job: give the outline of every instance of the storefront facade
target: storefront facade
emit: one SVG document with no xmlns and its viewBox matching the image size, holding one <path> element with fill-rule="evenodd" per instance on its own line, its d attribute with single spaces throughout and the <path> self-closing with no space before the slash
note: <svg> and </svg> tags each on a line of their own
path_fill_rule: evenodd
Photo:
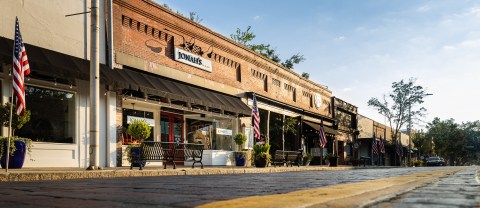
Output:
<svg viewBox="0 0 480 208">
<path fill-rule="evenodd" d="M 128 165 L 124 159 L 123 148 L 132 141 L 124 131 L 133 119 L 143 119 L 149 123 L 153 134 L 146 140 L 161 141 L 199 143 L 205 144 L 204 165 L 232 165 L 231 151 L 248 148 L 248 144 L 238 148 L 231 138 L 239 132 L 245 133 L 253 144 L 251 118 L 252 92 L 258 96 L 261 115 L 261 131 L 278 149 L 291 150 L 303 149 L 307 152 L 318 152 L 318 134 L 305 135 L 305 130 L 318 131 L 316 127 L 307 126 L 306 121 L 318 125 L 323 121 L 325 127 L 333 130 L 328 135 L 330 145 L 335 139 L 334 122 L 332 115 L 331 91 L 326 87 L 309 80 L 207 28 L 169 10 L 152 1 L 113 0 L 111 13 L 107 1 L 100 1 L 100 22 L 108 22 L 100 25 L 100 105 L 99 152 L 100 166 L 109 167 Z M 12 60 L 14 17 L 18 15 L 32 73 L 26 81 L 27 109 L 32 111 L 31 122 L 17 131 L 17 135 L 33 139 L 32 160 L 26 160 L 25 167 L 88 167 L 90 142 L 89 51 L 89 13 L 65 17 L 66 14 L 85 12 L 90 8 L 89 1 L 79 0 L 63 6 L 62 2 L 41 0 L 23 4 L 19 2 L 10 2 L 0 9 L 5 25 L 1 26 L 0 50 L 2 103 L 8 102 L 11 86 L 9 72 Z M 296 132 L 277 133 L 285 121 L 296 120 Z M 7 130 L 2 128 L 2 135 L 6 136 Z M 332 145 L 327 152 L 335 151 Z M 35 19 L 28 15 L 34 13 Z"/>
<path fill-rule="evenodd" d="M 301 133 L 270 135 L 278 125 L 273 125 L 277 120 L 272 117 L 279 117 L 282 124 L 286 119 L 295 118 L 300 122 L 300 117 L 319 123 L 322 118 L 331 121 L 332 112 L 330 103 L 332 92 L 325 87 L 303 78 L 291 71 L 213 31 L 151 1 L 113 0 L 115 72 L 106 72 L 105 76 L 110 89 L 117 93 L 117 121 L 124 117 L 124 112 L 132 109 L 146 111 L 153 115 L 153 141 L 170 141 L 193 142 L 205 144 L 205 165 L 231 165 L 231 152 L 238 149 L 232 139 L 234 135 L 240 132 L 248 134 L 250 147 L 253 143 L 251 136 L 252 129 L 250 116 L 253 92 L 257 95 L 261 118 L 261 134 L 278 148 L 296 150 L 302 148 Z M 117 131 L 117 137 L 121 138 L 128 123 L 123 119 L 121 126 Z M 116 148 L 120 150 L 121 141 Z"/>
<path fill-rule="evenodd" d="M 15 136 L 26 137 L 33 140 L 32 152 L 26 157 L 24 167 L 88 167 L 89 128 L 89 67 L 88 58 L 90 53 L 88 39 L 90 32 L 89 14 L 85 13 L 68 17 L 64 15 L 85 12 L 90 8 L 90 1 L 80 0 L 71 1 L 67 4 L 59 0 L 40 0 L 38 1 L 5 1 L 0 8 L 1 19 L 0 30 L 0 57 L 1 71 L 0 75 L 1 83 L 2 103 L 10 102 L 12 84 L 9 72 L 12 68 L 13 41 L 15 30 L 15 16 L 19 19 L 20 29 L 25 46 L 31 71 L 30 75 L 25 79 L 26 108 L 31 111 L 31 119 L 25 126 L 15 132 Z M 99 158 L 103 167 L 116 166 L 115 129 L 109 127 L 115 123 L 108 123 L 109 112 L 115 109 L 115 95 L 108 93 L 102 85 L 100 103 L 100 140 L 101 146 Z M 100 63 L 106 64 L 105 44 L 100 44 Z M 2 128 L 2 136 L 7 136 L 8 128 Z M 100 22 L 105 22 L 104 13 L 100 13 Z M 105 28 L 103 24 L 100 28 L 100 33 L 105 34 Z M 100 42 L 105 43 L 105 36 L 100 35 Z M 102 0 L 100 9 L 104 10 L 104 4 Z"/>
<path fill-rule="evenodd" d="M 352 164 L 351 162 L 353 158 L 356 158 L 357 152 L 354 147 L 354 143 L 356 140 L 359 133 L 357 126 L 357 118 L 358 108 L 351 104 L 336 97 L 332 97 L 333 109 L 333 116 L 336 123 L 337 130 L 339 133 L 337 137 L 336 144 L 338 152 L 338 164 Z"/>
</svg>

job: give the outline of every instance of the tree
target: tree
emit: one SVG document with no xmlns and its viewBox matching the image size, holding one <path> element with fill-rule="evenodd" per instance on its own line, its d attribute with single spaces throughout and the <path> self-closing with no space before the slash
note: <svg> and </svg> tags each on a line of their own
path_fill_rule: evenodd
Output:
<svg viewBox="0 0 480 208">
<path fill-rule="evenodd" d="M 168 5 L 169 4 L 164 3 L 162 6 L 167 9 L 172 10 Z"/>
<path fill-rule="evenodd" d="M 292 69 L 295 64 L 299 64 L 299 63 L 304 61 L 305 60 L 304 56 L 299 54 L 298 52 L 297 54 L 293 55 L 293 56 L 286 60 L 282 63 L 283 66 L 289 69 Z"/>
<path fill-rule="evenodd" d="M 253 32 L 250 31 L 251 27 L 252 26 L 248 26 L 244 32 L 239 28 L 237 28 L 236 33 L 230 35 L 231 39 L 236 42 L 246 47 L 275 62 L 278 63 L 289 69 L 292 69 L 294 65 L 299 63 L 305 60 L 304 56 L 299 54 L 294 55 L 282 63 L 280 58 L 275 49 L 271 48 L 271 44 L 250 44 L 256 36 Z"/>
<path fill-rule="evenodd" d="M 428 137 L 423 131 L 421 132 L 417 132 L 413 135 L 412 142 L 417 149 L 421 156 L 422 155 L 432 155 L 433 153 L 433 141 L 431 137 Z"/>
<path fill-rule="evenodd" d="M 414 108 L 415 106 L 423 103 L 424 97 L 428 95 L 422 86 L 415 85 L 415 79 L 411 77 L 408 81 L 404 81 L 403 79 L 399 82 L 393 82 L 392 85 L 393 92 L 391 92 L 388 96 L 391 100 L 391 105 L 387 99 L 386 95 L 383 96 L 383 102 L 376 98 L 372 98 L 368 101 L 368 105 L 376 109 L 381 115 L 385 116 L 389 123 L 391 129 L 393 142 L 394 140 L 395 142 L 398 137 L 400 129 L 408 122 L 412 120 L 412 118 L 417 118 L 423 116 L 426 109 L 422 107 L 415 110 Z"/>
<path fill-rule="evenodd" d="M 189 15 L 189 19 L 197 23 L 201 23 L 199 22 L 203 21 L 196 12 L 190 12 Z"/>
<path fill-rule="evenodd" d="M 463 159 L 464 164 L 465 163 L 474 164 L 478 164 L 480 161 L 480 121 L 476 120 L 478 121 L 462 123 L 460 126 L 464 133 L 465 139 L 465 145 L 464 147 L 465 151 L 465 155 Z"/>
<path fill-rule="evenodd" d="M 309 73 L 304 72 L 300 75 L 306 79 L 309 79 Z"/>
<path fill-rule="evenodd" d="M 443 121 L 439 118 L 435 118 L 432 122 L 427 125 L 428 130 L 426 135 L 434 139 L 433 140 L 435 145 L 435 152 L 439 155 L 448 159 L 451 165 L 454 160 L 463 160 L 466 152 L 465 150 L 466 142 L 464 133 L 459 124 L 455 123 L 454 119 L 443 120 Z"/>
<path fill-rule="evenodd" d="M 237 34 L 231 34 L 230 36 L 232 40 L 238 43 L 247 47 L 251 48 L 248 44 L 257 36 L 251 32 L 250 33 L 251 26 L 248 26 L 246 30 L 244 31 L 243 31 L 239 28 L 237 28 L 236 33 Z"/>
<path fill-rule="evenodd" d="M 268 58 L 275 62 L 280 63 L 281 59 L 280 59 L 278 54 L 276 53 L 275 49 L 270 48 L 270 44 L 260 44 L 258 45 L 249 45 L 250 48 L 256 52 L 267 58 Z"/>
</svg>

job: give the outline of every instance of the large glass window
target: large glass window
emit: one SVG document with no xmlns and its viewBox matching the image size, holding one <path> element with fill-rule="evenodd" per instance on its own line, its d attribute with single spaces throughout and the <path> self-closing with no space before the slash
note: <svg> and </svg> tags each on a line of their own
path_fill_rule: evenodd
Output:
<svg viewBox="0 0 480 208">
<path fill-rule="evenodd" d="M 213 141 L 213 145 L 214 149 L 219 150 L 223 150 L 232 151 L 235 144 L 233 140 L 232 131 L 232 127 L 233 127 L 231 119 L 226 119 L 224 120 L 215 120 L 215 136 Z"/>
<path fill-rule="evenodd" d="M 41 142 L 68 143 L 74 143 L 75 121 L 75 93 L 33 86 L 26 86 L 25 90 L 27 110 L 31 110 L 31 117 L 29 122 L 15 132 L 16 136 L 29 138 L 34 141 Z"/>
<path fill-rule="evenodd" d="M 211 121 L 203 120 L 191 119 L 187 118 L 186 120 L 186 124 L 187 136 L 188 143 L 191 143 L 204 144 L 204 149 L 208 150 L 212 149 L 212 140 L 213 136 L 214 136 L 212 131 L 213 129 L 213 122 Z"/>
<path fill-rule="evenodd" d="M 205 144 L 205 149 L 217 150 L 221 150 L 232 151 L 236 146 L 233 140 L 233 132 L 232 134 L 233 123 L 232 119 L 218 119 L 206 118 L 198 117 L 194 115 L 190 115 L 186 120 L 187 139 L 189 143 Z"/>
<path fill-rule="evenodd" d="M 153 112 L 143 111 L 131 109 L 123 108 L 123 114 L 122 118 L 123 128 L 122 132 L 126 137 L 126 132 L 128 128 L 129 124 L 131 120 L 145 120 L 150 126 L 151 133 L 149 137 L 144 140 L 147 141 L 153 141 L 154 135 L 154 129 Z"/>
</svg>

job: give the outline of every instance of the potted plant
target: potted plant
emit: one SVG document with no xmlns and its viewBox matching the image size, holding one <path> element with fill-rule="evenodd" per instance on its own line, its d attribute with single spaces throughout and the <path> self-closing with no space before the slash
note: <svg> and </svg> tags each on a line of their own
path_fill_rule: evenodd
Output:
<svg viewBox="0 0 480 208">
<path fill-rule="evenodd" d="M 32 144 L 31 139 L 27 138 L 23 138 L 14 136 L 16 130 L 22 128 L 22 126 L 30 120 L 31 111 L 25 109 L 24 115 L 20 116 L 15 113 L 12 114 L 12 124 L 11 126 L 12 136 L 10 140 L 9 152 L 10 154 L 8 167 L 12 169 L 18 169 L 23 167 L 25 156 L 27 152 L 31 152 Z M 7 103 L 0 106 L 0 121 L 3 126 L 9 127 L 11 103 Z M 0 164 L 2 168 L 6 168 L 6 160 L 8 137 L 2 137 L 0 140 Z"/>
<path fill-rule="evenodd" d="M 325 157 L 325 162 L 328 163 L 329 166 L 332 167 L 336 167 L 338 163 L 338 157 L 332 154 L 333 153 L 328 153 Z"/>
<path fill-rule="evenodd" d="M 270 147 L 271 146 L 267 143 L 263 143 L 265 144 L 255 144 L 253 148 L 253 157 L 254 163 L 256 167 L 261 168 L 266 167 L 269 162 L 271 157 L 269 153 Z"/>
<path fill-rule="evenodd" d="M 246 135 L 242 133 L 238 133 L 234 138 L 235 143 L 239 146 L 239 151 L 234 152 L 235 162 L 236 166 L 245 166 L 246 162 L 246 152 L 244 151 L 240 151 L 242 150 L 242 146 L 244 145 L 247 139 Z"/>
<path fill-rule="evenodd" d="M 304 164 L 305 166 L 309 166 L 310 163 L 313 158 L 314 157 L 310 154 L 312 153 L 306 152 L 303 157 Z"/>
<path fill-rule="evenodd" d="M 140 142 L 149 137 L 151 132 L 149 124 L 144 120 L 132 120 L 130 124 L 127 129 L 127 134 L 129 134 L 135 141 L 139 141 Z M 127 160 L 132 163 L 133 167 L 140 167 L 140 165 L 145 166 L 145 161 L 142 161 L 141 164 L 137 162 L 132 160 L 132 158 L 139 155 L 140 153 L 140 145 L 141 144 L 133 142 L 135 143 L 128 145 L 125 151 L 127 155 Z"/>
</svg>

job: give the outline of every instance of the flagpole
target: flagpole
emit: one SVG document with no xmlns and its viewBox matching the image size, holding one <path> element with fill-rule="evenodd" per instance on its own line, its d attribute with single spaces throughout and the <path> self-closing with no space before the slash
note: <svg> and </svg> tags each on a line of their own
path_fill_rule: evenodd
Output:
<svg viewBox="0 0 480 208">
<path fill-rule="evenodd" d="M 9 123 L 8 132 L 7 148 L 6 163 L 6 171 L 7 173 L 9 169 L 9 165 L 10 147 L 10 142 L 12 135 L 12 126 L 13 102 L 13 74 L 11 71 L 11 80 L 12 86 L 10 87 L 11 91 L 10 102 L 11 100 L 10 107 Z"/>
</svg>

